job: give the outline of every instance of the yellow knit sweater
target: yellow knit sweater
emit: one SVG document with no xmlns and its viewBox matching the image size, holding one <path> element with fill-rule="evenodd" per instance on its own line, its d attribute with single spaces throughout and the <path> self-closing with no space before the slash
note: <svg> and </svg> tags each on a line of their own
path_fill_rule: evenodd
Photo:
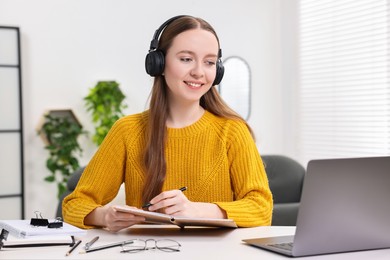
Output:
<svg viewBox="0 0 390 260">
<path fill-rule="evenodd" d="M 185 194 L 189 200 L 199 202 L 213 202 L 226 211 L 228 217 L 234 220 L 239 227 L 249 227 L 271 224 L 272 211 L 273 205 L 272 196 L 263 164 L 253 139 L 244 123 L 218 117 L 206 111 L 199 121 L 185 128 L 175 129 L 169 128 L 166 149 L 167 172 L 163 190 L 177 189 L 183 186 L 188 188 Z M 126 204 L 140 208 L 142 204 L 142 192 L 145 178 L 142 165 L 142 156 L 145 145 L 145 128 L 148 116 L 148 111 L 142 113 L 124 117 L 117 121 L 87 166 L 74 192 L 65 198 L 63 204 L 63 215 L 66 222 L 82 228 L 94 228 L 84 225 L 84 219 L 94 208 L 107 204 L 116 196 L 121 184 L 125 182 Z"/>
</svg>

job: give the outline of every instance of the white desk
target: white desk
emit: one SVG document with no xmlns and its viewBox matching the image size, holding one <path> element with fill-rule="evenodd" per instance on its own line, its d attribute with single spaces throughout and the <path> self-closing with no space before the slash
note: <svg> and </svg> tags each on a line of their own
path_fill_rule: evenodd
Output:
<svg viewBox="0 0 390 260">
<path fill-rule="evenodd" d="M 138 225 L 117 233 L 111 233 L 104 230 L 89 230 L 86 236 L 81 238 L 83 241 L 81 245 L 75 249 L 71 255 L 66 257 L 65 255 L 69 248 L 65 246 L 26 248 L 8 248 L 0 250 L 0 259 L 167 259 L 171 260 L 178 259 L 182 260 L 195 259 L 207 260 L 210 259 L 237 259 L 241 260 L 256 259 L 292 259 L 290 258 L 247 245 L 240 240 L 247 238 L 286 235 L 290 235 L 294 233 L 296 227 L 263 227 L 231 229 L 187 228 L 181 230 L 175 226 L 142 225 Z M 169 253 L 156 250 L 152 250 L 136 253 L 120 253 L 121 247 L 117 247 L 84 254 L 79 254 L 83 249 L 84 244 L 97 235 L 101 238 L 92 247 L 132 239 L 146 239 L 150 238 L 157 239 L 167 238 L 177 240 L 182 246 L 180 252 L 174 253 Z M 303 258 L 305 259 L 352 259 L 356 260 L 363 259 L 390 259 L 390 249 L 376 250 L 317 256 Z"/>
</svg>

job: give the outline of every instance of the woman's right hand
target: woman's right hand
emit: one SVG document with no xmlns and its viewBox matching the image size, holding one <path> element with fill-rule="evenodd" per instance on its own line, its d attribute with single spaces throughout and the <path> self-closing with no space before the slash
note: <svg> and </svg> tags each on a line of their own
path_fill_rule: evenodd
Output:
<svg viewBox="0 0 390 260">
<path fill-rule="evenodd" d="M 133 225 L 141 223 L 145 221 L 145 218 L 141 216 L 136 216 L 130 213 L 118 211 L 114 207 L 114 205 L 105 205 L 105 206 L 94 209 L 91 213 L 87 215 L 84 221 L 85 225 L 98 226 L 103 227 L 109 231 L 116 232 L 122 229 L 127 228 Z M 131 207 L 134 208 L 136 207 Z"/>
</svg>

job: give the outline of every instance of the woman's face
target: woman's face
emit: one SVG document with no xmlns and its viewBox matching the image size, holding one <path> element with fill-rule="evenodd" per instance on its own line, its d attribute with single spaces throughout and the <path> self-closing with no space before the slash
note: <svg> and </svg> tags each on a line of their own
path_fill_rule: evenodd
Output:
<svg viewBox="0 0 390 260">
<path fill-rule="evenodd" d="M 170 102 L 187 103 L 199 102 L 200 99 L 211 87 L 216 75 L 216 64 L 218 56 L 219 45 L 215 35 L 208 31 L 198 28 L 179 33 L 174 39 L 171 46 L 168 50 L 165 57 L 165 68 L 164 73 L 166 82 L 168 86 L 169 98 Z"/>
</svg>

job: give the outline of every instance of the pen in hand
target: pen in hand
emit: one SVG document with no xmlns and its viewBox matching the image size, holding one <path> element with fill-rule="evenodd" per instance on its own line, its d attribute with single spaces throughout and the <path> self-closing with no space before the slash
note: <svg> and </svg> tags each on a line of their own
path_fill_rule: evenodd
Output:
<svg viewBox="0 0 390 260">
<path fill-rule="evenodd" d="M 179 190 L 183 192 L 187 190 L 187 187 L 181 187 Z"/>
<path fill-rule="evenodd" d="M 66 256 L 68 256 L 81 244 L 82 240 L 79 240 L 78 242 L 74 244 L 72 248 L 66 253 Z"/>
<path fill-rule="evenodd" d="M 144 209 L 147 209 L 149 207 L 153 205 L 154 204 L 152 204 L 149 202 L 145 204 L 141 207 Z M 183 187 L 179 188 L 179 190 L 183 192 L 187 190 L 187 187 Z"/>
</svg>

